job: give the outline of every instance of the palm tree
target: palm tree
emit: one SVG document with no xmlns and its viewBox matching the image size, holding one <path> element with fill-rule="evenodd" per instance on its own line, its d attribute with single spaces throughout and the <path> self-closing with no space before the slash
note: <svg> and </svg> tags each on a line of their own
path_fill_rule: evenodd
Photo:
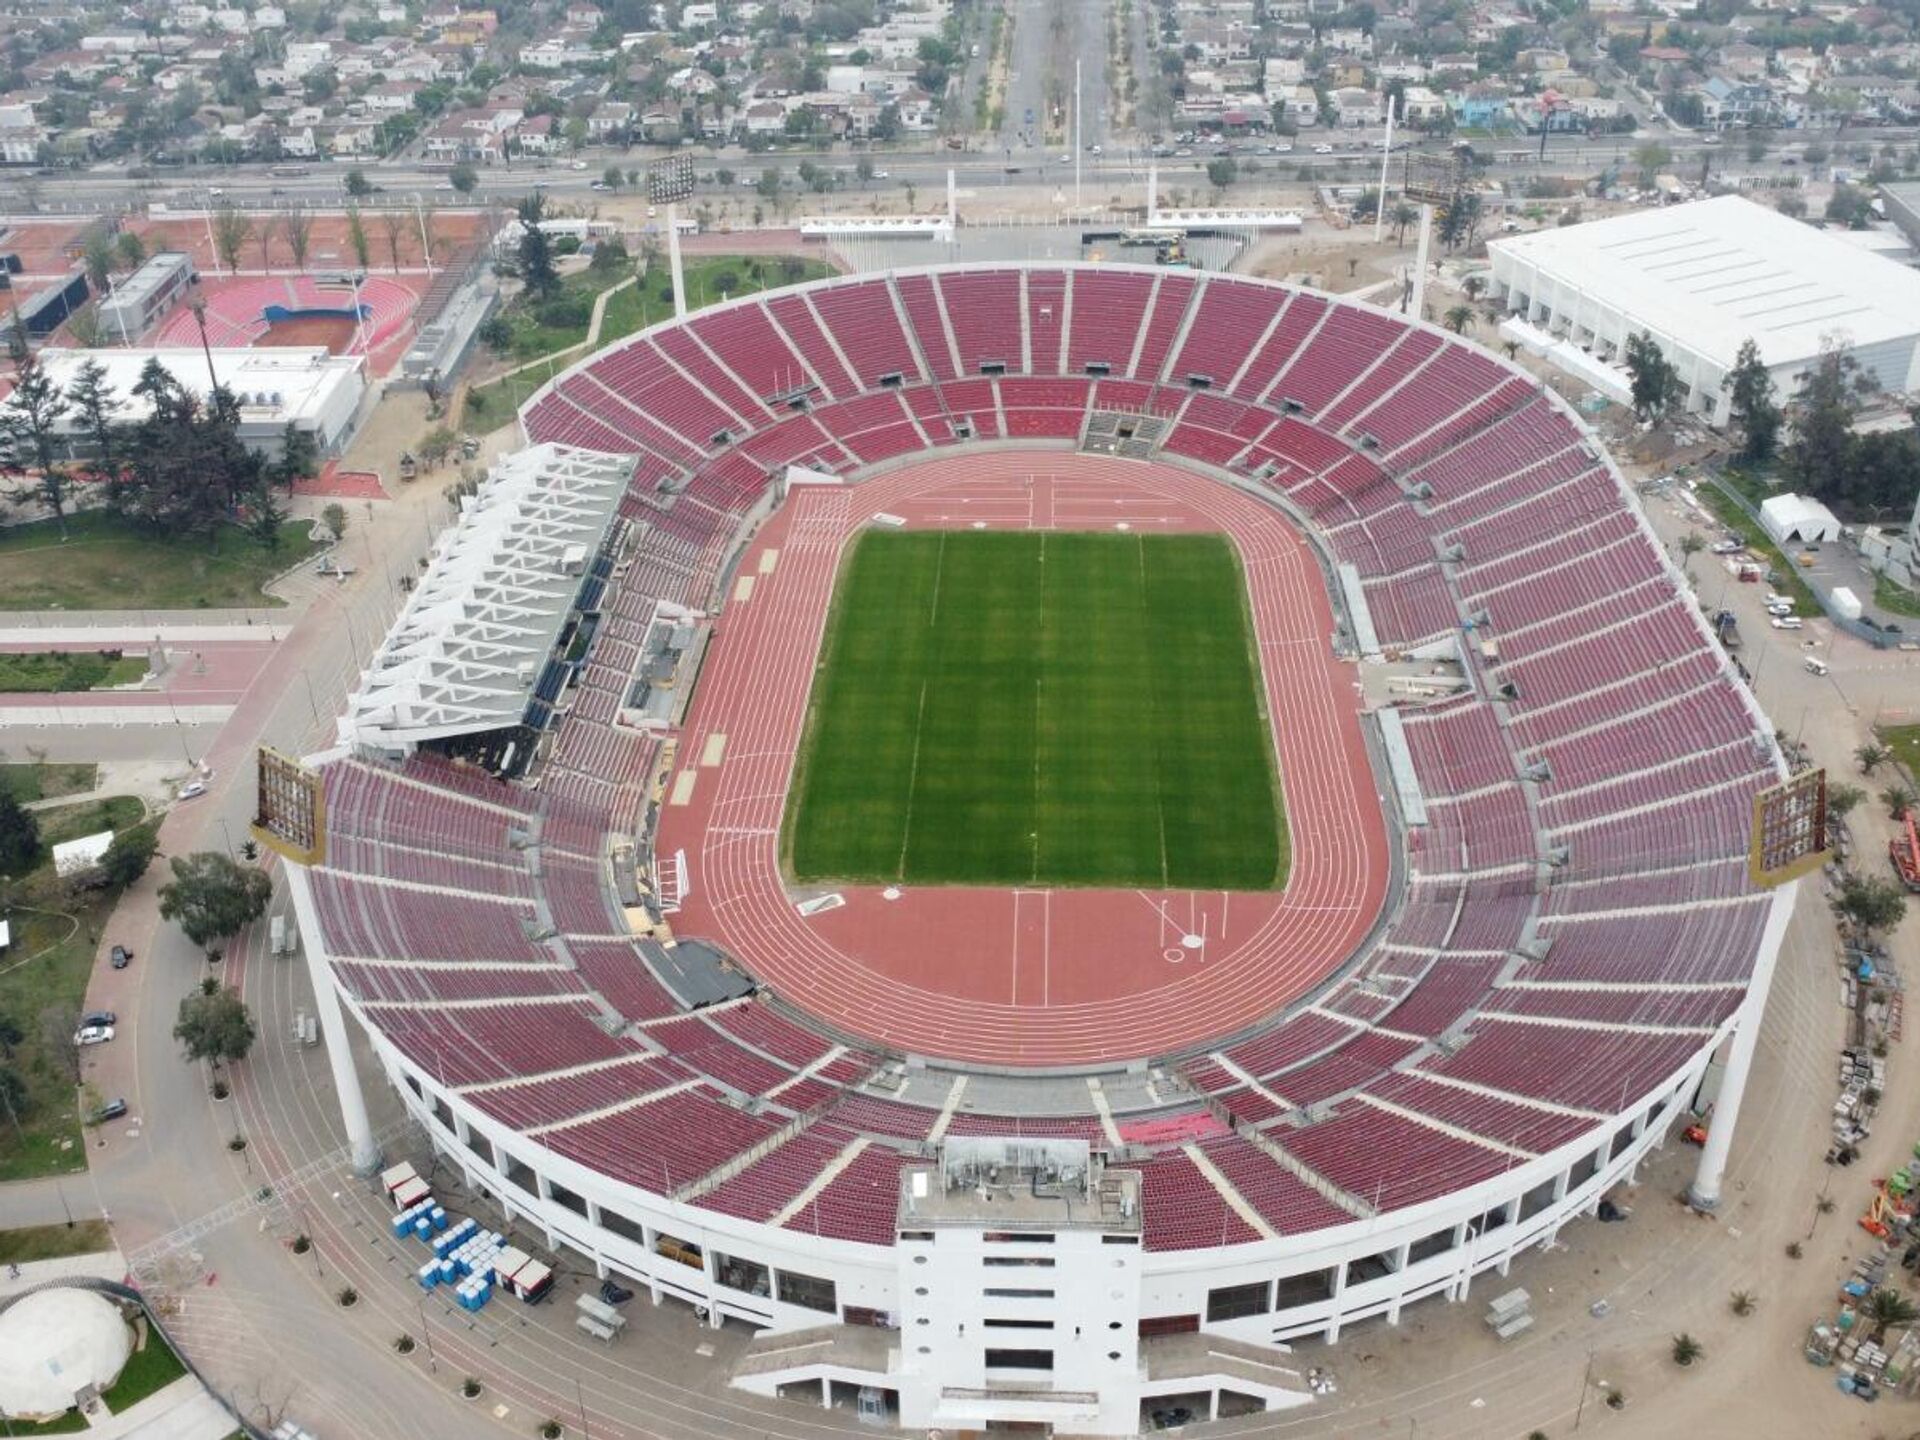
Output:
<svg viewBox="0 0 1920 1440">
<path fill-rule="evenodd" d="M 1470 301 L 1477 301 L 1485 291 L 1487 282 L 1484 277 L 1476 275 L 1467 277 L 1463 283 L 1463 289 Z"/>
<path fill-rule="evenodd" d="M 1389 218 L 1394 227 L 1394 242 L 1397 247 L 1402 242 L 1406 228 L 1418 220 L 1418 212 L 1404 200 L 1396 203 L 1390 213 Z"/>
<path fill-rule="evenodd" d="M 1904 786 L 1896 784 L 1881 792 L 1880 798 L 1888 807 L 1890 818 L 1898 822 L 1905 818 L 1915 799 L 1913 792 Z"/>
<path fill-rule="evenodd" d="M 1674 1363 L 1684 1368 L 1689 1367 L 1697 1360 L 1704 1356 L 1704 1348 L 1696 1339 L 1685 1331 L 1673 1337 L 1671 1352 Z"/>
<path fill-rule="evenodd" d="M 1757 1300 L 1752 1292 L 1744 1290 L 1733 1291 L 1730 1300 L 1730 1308 L 1735 1315 L 1743 1318 L 1752 1314 L 1757 1307 Z"/>
<path fill-rule="evenodd" d="M 1920 1318 L 1920 1307 L 1895 1290 L 1880 1288 L 1872 1291 L 1865 1308 L 1866 1314 L 1873 1324 L 1872 1341 L 1879 1346 L 1884 1340 L 1888 1329 L 1895 1325 L 1909 1325 Z"/>
<path fill-rule="evenodd" d="M 1443 319 L 1443 325 L 1455 333 L 1464 335 L 1474 319 L 1472 308 L 1465 305 L 1456 305 L 1447 311 Z"/>
<path fill-rule="evenodd" d="M 1828 815 L 1842 819 L 1866 797 L 1866 792 L 1861 788 L 1843 784 L 1829 786 L 1827 801 Z"/>
<path fill-rule="evenodd" d="M 1853 753 L 1863 773 L 1871 775 L 1878 766 L 1892 757 L 1890 748 L 1877 742 L 1870 741 L 1858 746 Z"/>
</svg>

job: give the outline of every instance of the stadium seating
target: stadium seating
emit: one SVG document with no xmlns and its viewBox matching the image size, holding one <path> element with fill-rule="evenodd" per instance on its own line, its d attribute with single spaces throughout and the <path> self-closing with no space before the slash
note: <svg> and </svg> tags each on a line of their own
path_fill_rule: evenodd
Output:
<svg viewBox="0 0 1920 1440">
<path fill-rule="evenodd" d="M 1095 408 L 1167 416 L 1160 454 L 1268 486 L 1314 522 L 1336 559 L 1357 567 L 1382 642 L 1407 645 L 1472 623 L 1498 650 L 1473 654 L 1469 694 L 1404 713 L 1406 743 L 1430 819 L 1408 836 L 1405 900 L 1371 953 L 1315 1004 L 1178 1067 L 1188 1086 L 1117 1127 L 1142 1149 L 1147 1245 L 1167 1251 L 1259 1239 L 1243 1213 L 1288 1236 L 1427 1201 L 1606 1128 L 1708 1046 L 1743 998 L 1767 911 L 1738 861 L 1750 793 L 1775 773 L 1770 744 L 1619 486 L 1569 415 L 1496 358 L 1379 309 L 1224 276 L 1059 264 L 854 277 L 725 305 L 602 351 L 549 388 L 521 417 L 528 436 L 638 455 L 641 468 L 625 504 L 638 551 L 605 596 L 600 638 L 560 710 L 537 791 L 426 755 L 399 767 L 341 758 L 324 767 L 333 846 L 311 881 L 320 935 L 347 995 L 400 1052 L 504 1124 L 541 1130 L 542 1144 L 647 1190 L 695 1189 L 690 1204 L 831 1238 L 890 1244 L 899 1165 L 941 1125 L 940 1112 L 867 1087 L 880 1057 L 840 1045 L 759 998 L 687 1016 L 621 926 L 603 867 L 610 837 L 635 832 L 645 813 L 659 744 L 619 723 L 619 698 L 656 600 L 712 607 L 730 545 L 779 468 L 793 462 L 844 472 L 974 436 L 1070 444 Z M 1011 1113 L 955 1110 L 939 1133 L 1109 1138 L 1099 1114 Z M 1344 1209 L 1274 1158 L 1275 1145 L 1356 1203 Z"/>
</svg>

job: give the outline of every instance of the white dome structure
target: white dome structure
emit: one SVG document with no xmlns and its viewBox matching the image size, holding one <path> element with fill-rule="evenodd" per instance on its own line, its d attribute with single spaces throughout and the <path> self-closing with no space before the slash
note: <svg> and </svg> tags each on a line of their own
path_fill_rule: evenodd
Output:
<svg viewBox="0 0 1920 1440">
<path fill-rule="evenodd" d="M 90 1386 L 104 1391 L 119 1375 L 132 1350 L 132 1332 L 113 1303 L 101 1295 L 85 1290 L 58 1288 L 27 1295 L 0 1314 L 0 1415 L 27 1418 L 57 1415 L 71 1408 L 80 1392 Z"/>
</svg>

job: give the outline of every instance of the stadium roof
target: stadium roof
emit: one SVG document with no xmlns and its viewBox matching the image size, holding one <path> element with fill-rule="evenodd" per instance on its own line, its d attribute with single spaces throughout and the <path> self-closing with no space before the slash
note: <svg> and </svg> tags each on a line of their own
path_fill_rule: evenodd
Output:
<svg viewBox="0 0 1920 1440">
<path fill-rule="evenodd" d="M 1492 240 L 1489 249 L 1539 269 L 1542 273 L 1730 368 L 1744 339 L 1754 338 L 1769 366 L 1792 364 L 1817 356 L 1826 337 L 1842 333 L 1854 348 L 1920 335 L 1920 273 L 1739 196 L 1727 196 Z"/>
<path fill-rule="evenodd" d="M 460 519 L 438 539 L 430 565 L 370 663 L 338 726 L 340 743 L 402 748 L 420 741 L 505 727 L 519 722 L 580 590 L 586 567 L 608 532 L 635 465 L 635 459 L 547 443 L 500 459 L 474 495 L 464 498 Z"/>
</svg>

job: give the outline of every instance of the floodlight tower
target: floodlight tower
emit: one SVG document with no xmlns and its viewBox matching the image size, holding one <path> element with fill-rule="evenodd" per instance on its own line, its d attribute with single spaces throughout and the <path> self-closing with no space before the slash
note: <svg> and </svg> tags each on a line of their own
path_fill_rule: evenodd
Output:
<svg viewBox="0 0 1920 1440">
<path fill-rule="evenodd" d="M 676 318 L 685 318 L 687 310 L 678 226 L 678 205 L 691 197 L 695 183 L 691 156 L 679 154 L 651 165 L 648 172 L 648 192 L 650 205 L 666 207 L 668 238 L 668 258 Z"/>
<path fill-rule="evenodd" d="M 1420 217 L 1415 266 L 1410 299 L 1411 313 L 1416 320 L 1424 317 L 1423 301 L 1435 206 L 1450 207 L 1457 202 L 1464 188 L 1464 182 L 1457 156 L 1450 152 L 1443 154 L 1409 154 L 1402 190 L 1406 197 L 1420 204 Z"/>
</svg>

